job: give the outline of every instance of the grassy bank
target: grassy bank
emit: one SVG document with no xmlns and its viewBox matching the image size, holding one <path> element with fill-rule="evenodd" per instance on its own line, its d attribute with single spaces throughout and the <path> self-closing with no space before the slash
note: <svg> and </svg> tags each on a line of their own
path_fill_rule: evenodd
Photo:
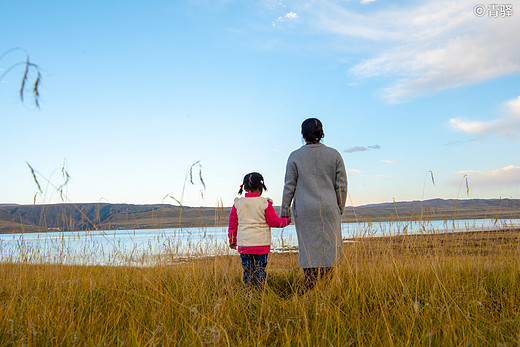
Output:
<svg viewBox="0 0 520 347">
<path fill-rule="evenodd" d="M 240 260 L 236 255 L 204 259 L 173 266 L 158 266 L 150 268 L 116 267 L 91 267 L 56 265 L 0 264 L 0 345 L 98 345 L 102 344 L 117 345 L 268 345 L 469 345 L 496 344 L 517 345 L 520 341 L 520 239 L 518 231 L 504 231 L 359 239 L 344 246 L 345 257 L 332 277 L 310 292 L 304 290 L 302 273 L 297 267 L 297 254 L 271 254 L 267 290 L 262 293 L 251 293 L 242 288 Z"/>
</svg>

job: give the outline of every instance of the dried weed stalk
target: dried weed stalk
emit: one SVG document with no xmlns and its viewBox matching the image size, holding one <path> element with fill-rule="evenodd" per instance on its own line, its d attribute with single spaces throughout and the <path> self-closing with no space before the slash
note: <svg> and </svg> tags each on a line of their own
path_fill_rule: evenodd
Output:
<svg viewBox="0 0 520 347">
<path fill-rule="evenodd" d="M 15 63 L 6 68 L 4 72 L 0 76 L 0 81 L 10 72 L 21 65 L 25 67 L 19 92 L 20 98 L 23 103 L 25 98 L 24 98 L 26 87 L 30 77 L 31 71 L 37 73 L 31 88 L 34 100 L 35 106 L 40 109 L 40 95 L 39 88 L 41 84 L 42 78 L 40 69 L 38 65 L 31 62 L 27 51 L 20 47 L 16 47 L 11 49 L 4 52 L 0 57 L 0 61 L 4 58 L 9 54 L 18 51 L 22 51 L 25 55 L 25 60 L 20 62 Z"/>
</svg>

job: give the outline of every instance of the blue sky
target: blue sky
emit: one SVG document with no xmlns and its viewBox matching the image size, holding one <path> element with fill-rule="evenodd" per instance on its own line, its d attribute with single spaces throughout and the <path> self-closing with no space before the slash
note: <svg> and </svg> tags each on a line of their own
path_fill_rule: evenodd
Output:
<svg viewBox="0 0 520 347">
<path fill-rule="evenodd" d="M 286 160 L 291 152 L 301 146 L 300 123 L 308 117 L 319 117 L 324 124 L 325 144 L 339 150 L 348 169 L 349 205 L 437 198 L 520 198 L 520 40 L 520 3 L 512 1 L 512 16 L 492 12 L 491 3 L 470 1 L 271 1 L 12 1 L 0 0 L 0 30 L 2 34 L 0 72 L 26 59 L 25 50 L 42 71 L 41 109 L 34 107 L 29 89 L 23 104 L 17 96 L 24 70 L 22 65 L 8 72 L 0 82 L 1 148 L 0 203 L 34 203 L 50 203 L 62 201 L 54 188 L 63 183 L 61 168 L 64 164 L 71 178 L 64 191 L 63 201 L 127 203 L 176 203 L 172 197 L 190 206 L 231 205 L 244 175 L 254 170 L 263 174 L 269 191 L 265 194 L 280 204 Z M 39 194 L 26 162 L 35 168 L 43 191 Z M 188 169 L 194 162 L 194 185 L 185 182 Z M 476 16 L 474 8 L 483 3 L 484 15 Z M 206 188 L 197 180 L 200 168 Z M 34 82 L 34 73 L 29 76 L 29 84 Z"/>
</svg>

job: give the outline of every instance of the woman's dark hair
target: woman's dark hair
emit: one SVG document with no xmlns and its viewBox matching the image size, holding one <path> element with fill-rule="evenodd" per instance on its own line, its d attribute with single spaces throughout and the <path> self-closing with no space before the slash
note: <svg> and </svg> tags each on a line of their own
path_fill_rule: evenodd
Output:
<svg viewBox="0 0 520 347">
<path fill-rule="evenodd" d="M 254 172 L 247 174 L 244 178 L 243 182 L 238 193 L 240 196 L 245 188 L 248 191 L 259 191 L 261 194 L 263 190 L 267 190 L 266 186 L 265 186 L 263 177 L 260 173 Z"/>
<path fill-rule="evenodd" d="M 304 138 L 307 142 L 313 143 L 317 143 L 324 137 L 323 128 L 322 124 L 320 120 L 316 118 L 310 118 L 305 120 L 302 124 L 302 134 Z"/>
</svg>

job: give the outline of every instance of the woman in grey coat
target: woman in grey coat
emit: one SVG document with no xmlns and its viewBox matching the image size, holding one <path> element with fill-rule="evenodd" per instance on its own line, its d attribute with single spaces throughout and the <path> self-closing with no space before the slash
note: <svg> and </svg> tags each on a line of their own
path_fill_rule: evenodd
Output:
<svg viewBox="0 0 520 347">
<path fill-rule="evenodd" d="M 299 256 L 299 266 L 304 269 L 306 286 L 312 289 L 318 278 L 328 273 L 341 255 L 342 247 L 341 221 L 347 197 L 347 177 L 343 159 L 337 150 L 326 146 L 320 142 L 324 135 L 321 122 L 315 118 L 309 118 L 302 123 L 302 134 L 306 144 L 290 154 L 287 164 L 281 211 L 281 217 L 290 217 L 290 208 L 292 202 L 292 217 L 295 223 L 298 238 Z"/>
</svg>

